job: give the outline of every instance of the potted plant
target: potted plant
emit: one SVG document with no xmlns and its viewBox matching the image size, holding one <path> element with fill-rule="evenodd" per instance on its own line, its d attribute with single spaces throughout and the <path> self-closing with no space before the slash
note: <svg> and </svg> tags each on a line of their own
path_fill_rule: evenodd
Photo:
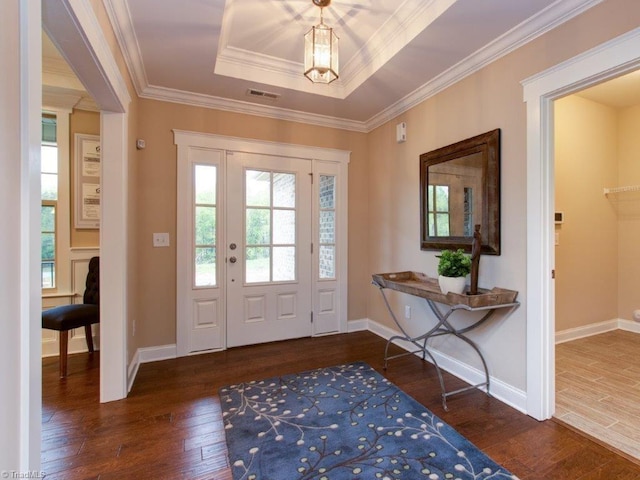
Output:
<svg viewBox="0 0 640 480">
<path fill-rule="evenodd" d="M 463 249 L 459 249 L 455 251 L 449 250 L 443 250 L 439 256 L 440 260 L 438 265 L 439 283 L 441 291 L 445 294 L 451 292 L 460 294 L 464 292 L 466 281 L 466 276 L 470 273 L 472 262 L 470 256 L 466 255 Z"/>
</svg>

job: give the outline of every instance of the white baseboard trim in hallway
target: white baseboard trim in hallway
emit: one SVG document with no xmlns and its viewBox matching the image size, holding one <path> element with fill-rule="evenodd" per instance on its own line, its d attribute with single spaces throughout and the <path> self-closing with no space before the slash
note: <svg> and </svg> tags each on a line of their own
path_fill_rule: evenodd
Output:
<svg viewBox="0 0 640 480">
<path fill-rule="evenodd" d="M 176 345 L 165 345 L 163 346 L 141 348 L 137 350 L 128 368 L 128 392 L 132 389 L 140 364 L 176 358 L 177 354 Z M 484 382 L 484 374 L 480 370 L 463 363 L 452 357 L 433 349 L 431 351 L 441 369 L 472 385 Z M 526 414 L 526 392 L 516 388 L 494 377 L 490 377 L 490 390 L 492 396 Z M 359 319 L 348 321 L 348 332 L 369 331 L 386 340 L 400 333 L 388 327 L 369 319 Z M 407 351 L 413 350 L 413 346 L 407 342 L 393 342 Z M 380 351 L 380 355 L 384 356 L 384 351 Z"/>
<path fill-rule="evenodd" d="M 564 330 L 556 332 L 555 337 L 555 343 L 558 344 L 607 332 L 619 329 L 636 333 L 640 333 L 640 323 L 619 318 L 583 326 Z"/>
<path fill-rule="evenodd" d="M 470 384 L 477 384 L 484 382 L 484 373 L 479 370 L 437 350 L 431 349 L 430 351 L 441 369 L 453 375 Z M 526 409 L 527 401 L 525 392 L 510 385 L 490 375 L 490 391 L 492 396 L 500 400 L 504 403 L 526 414 Z M 366 319 L 349 322 L 349 331 L 367 330 L 387 340 L 393 336 L 398 335 L 399 332 L 379 323 L 369 319 Z M 407 342 L 396 341 L 393 343 L 408 351 L 414 350 L 414 346 Z M 363 323 L 366 323 L 366 328 L 363 328 Z M 380 355 L 385 355 L 381 350 Z"/>
</svg>

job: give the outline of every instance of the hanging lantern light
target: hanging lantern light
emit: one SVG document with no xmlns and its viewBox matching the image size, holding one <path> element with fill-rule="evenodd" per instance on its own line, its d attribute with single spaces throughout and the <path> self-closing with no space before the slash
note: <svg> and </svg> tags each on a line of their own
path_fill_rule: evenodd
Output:
<svg viewBox="0 0 640 480">
<path fill-rule="evenodd" d="M 338 38 L 330 27 L 326 26 L 323 21 L 323 8 L 330 4 L 332 0 L 312 0 L 312 3 L 320 8 L 320 23 L 312 28 L 305 34 L 304 55 L 304 75 L 315 83 L 323 83 L 328 84 L 339 78 L 338 57 Z"/>
</svg>

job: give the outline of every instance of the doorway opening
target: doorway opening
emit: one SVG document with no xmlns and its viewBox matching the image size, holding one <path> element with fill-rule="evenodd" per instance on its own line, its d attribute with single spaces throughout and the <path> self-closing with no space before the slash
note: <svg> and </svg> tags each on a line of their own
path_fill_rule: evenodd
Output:
<svg viewBox="0 0 640 480">
<path fill-rule="evenodd" d="M 640 229 L 640 143 L 636 140 L 640 117 L 640 71 L 635 71 L 554 101 L 554 162 L 556 218 L 555 223 L 555 278 L 556 400 L 554 417 L 640 460 L 640 450 L 635 439 L 640 435 L 640 422 L 634 426 L 634 412 L 640 411 L 640 392 L 632 388 L 640 382 L 640 365 L 635 361 L 640 344 L 640 329 L 633 317 L 640 304 L 637 295 L 637 279 L 640 274 L 640 256 L 636 252 L 636 239 Z"/>
<path fill-rule="evenodd" d="M 527 107 L 527 291 L 527 413 L 540 420 L 551 418 L 555 410 L 555 291 L 553 278 L 555 265 L 555 241 L 554 222 L 555 214 L 554 191 L 554 162 L 553 101 L 570 94 L 640 68 L 640 29 L 636 29 L 524 81 L 524 97 Z"/>
</svg>

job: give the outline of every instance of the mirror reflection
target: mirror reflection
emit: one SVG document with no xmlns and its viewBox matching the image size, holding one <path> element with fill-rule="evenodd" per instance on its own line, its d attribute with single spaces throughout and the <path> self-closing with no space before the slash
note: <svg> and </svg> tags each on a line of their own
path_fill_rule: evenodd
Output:
<svg viewBox="0 0 640 480">
<path fill-rule="evenodd" d="M 480 224 L 481 254 L 500 255 L 500 197 L 499 193 L 500 147 L 500 130 L 498 129 L 420 155 L 420 210 L 421 250 L 460 249 L 471 252 L 475 226 Z"/>
<path fill-rule="evenodd" d="M 428 199 L 428 220 L 429 236 L 438 237 L 460 236 L 465 237 L 472 237 L 475 223 L 481 223 L 482 201 L 482 171 L 483 167 L 481 152 L 469 155 L 431 166 L 429 170 Z"/>
</svg>

